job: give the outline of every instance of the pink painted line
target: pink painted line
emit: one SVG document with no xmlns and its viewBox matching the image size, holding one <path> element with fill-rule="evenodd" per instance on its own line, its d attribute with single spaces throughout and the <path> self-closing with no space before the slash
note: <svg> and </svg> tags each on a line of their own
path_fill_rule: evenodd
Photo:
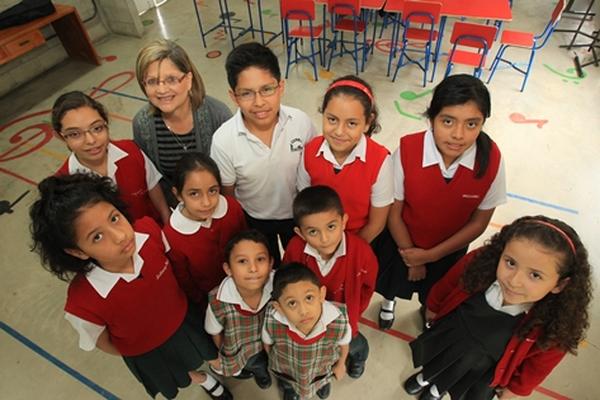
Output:
<svg viewBox="0 0 600 400">
<path fill-rule="evenodd" d="M 37 187 L 38 183 L 34 181 L 22 176 L 15 173 L 11 171 L 0 167 L 0 172 L 4 173 L 8 175 L 23 181 Z"/>
<path fill-rule="evenodd" d="M 384 330 L 379 329 L 377 322 L 369 320 L 365 318 L 361 317 L 359 321 L 362 324 L 381 332 L 408 342 L 412 341 L 414 337 L 410 335 L 400 331 L 394 329 Z M 565 396 L 561 394 L 545 388 L 540 386 L 534 389 L 534 390 L 550 398 L 557 400 L 572 400 L 572 398 Z"/>
</svg>

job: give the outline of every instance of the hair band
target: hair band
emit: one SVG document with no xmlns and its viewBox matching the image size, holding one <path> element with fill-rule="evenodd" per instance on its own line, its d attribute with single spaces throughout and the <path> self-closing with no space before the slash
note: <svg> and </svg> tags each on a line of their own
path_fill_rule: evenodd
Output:
<svg viewBox="0 0 600 400">
<path fill-rule="evenodd" d="M 574 255 L 576 255 L 576 250 L 573 242 L 571 238 L 561 229 L 552 223 L 540 220 L 532 220 L 531 222 L 543 225 L 548 227 L 556 231 L 557 232 L 566 240 Z"/>
<path fill-rule="evenodd" d="M 359 90 L 365 94 L 370 100 L 373 105 L 374 101 L 373 95 L 367 86 L 356 81 L 350 80 L 341 80 L 333 83 L 328 87 L 327 92 L 335 88 L 344 86 L 348 87 L 352 87 Z"/>
</svg>

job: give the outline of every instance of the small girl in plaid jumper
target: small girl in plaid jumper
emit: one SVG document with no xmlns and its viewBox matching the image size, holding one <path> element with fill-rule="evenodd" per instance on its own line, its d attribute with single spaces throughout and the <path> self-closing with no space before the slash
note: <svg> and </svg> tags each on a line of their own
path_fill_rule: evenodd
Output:
<svg viewBox="0 0 600 400">
<path fill-rule="evenodd" d="M 272 297 L 274 301 L 267 308 L 262 335 L 262 339 L 269 356 L 270 367 L 277 378 L 279 385 L 283 391 L 283 400 L 311 399 L 316 394 L 320 399 L 329 397 L 332 377 L 342 379 L 346 373 L 345 365 L 349 350 L 352 333 L 344 305 L 325 301 L 326 287 L 321 285 L 315 273 L 301 263 L 290 263 L 278 269 L 274 275 Z"/>
<path fill-rule="evenodd" d="M 267 357 L 261 342 L 261 332 L 264 319 L 266 306 L 271 297 L 273 259 L 270 255 L 268 241 L 263 234 L 255 230 L 241 232 L 231 237 L 224 250 L 226 260 L 223 267 L 227 276 L 218 287 L 214 288 L 208 295 L 209 303 L 205 318 L 205 331 L 211 335 L 219 351 L 220 371 L 214 371 L 226 376 L 232 376 L 242 380 L 253 376 L 258 386 L 263 389 L 270 387 L 271 381 L 267 366 Z"/>
</svg>

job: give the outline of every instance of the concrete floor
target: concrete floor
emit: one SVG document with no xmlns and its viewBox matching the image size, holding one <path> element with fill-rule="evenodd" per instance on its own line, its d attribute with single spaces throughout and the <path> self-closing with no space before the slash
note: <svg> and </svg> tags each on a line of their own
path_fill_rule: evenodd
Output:
<svg viewBox="0 0 600 400">
<path fill-rule="evenodd" d="M 112 35 L 95 45 L 104 62 L 96 68 L 73 61 L 64 62 L 37 79 L 0 99 L 0 200 L 11 202 L 25 192 L 30 191 L 14 208 L 14 212 L 0 215 L 0 266 L 2 274 L 0 281 L 0 399 L 84 399 L 109 398 L 142 399 L 146 394 L 120 359 L 95 351 L 89 353 L 78 350 L 76 335 L 62 316 L 66 286 L 41 268 L 38 258 L 29 251 L 28 208 L 35 198 L 35 184 L 58 168 L 67 155 L 65 145 L 51 137 L 49 108 L 61 92 L 78 89 L 90 93 L 97 87 L 118 93 L 95 92 L 111 113 L 111 133 L 114 138 L 131 138 L 130 120 L 144 101 L 133 75 L 135 54 L 145 42 L 162 36 L 177 40 L 190 54 L 204 78 L 208 93 L 233 106 L 226 93 L 227 87 L 223 62 L 231 44 L 216 32 L 208 36 L 208 49 L 202 47 L 193 10 L 188 0 L 171 0 L 162 6 L 143 15 L 147 31 L 142 39 Z M 577 78 L 573 68 L 572 52 L 558 47 L 571 39 L 569 34 L 557 33 L 539 54 L 526 91 L 519 93 L 520 77 L 514 72 L 502 69 L 489 86 L 493 100 L 492 115 L 485 128 L 502 150 L 508 177 L 509 203 L 498 208 L 488 229 L 478 244 L 501 226 L 522 215 L 543 214 L 564 220 L 574 226 L 588 247 L 593 265 L 600 265 L 600 250 L 596 243 L 600 226 L 600 191 L 594 183 L 600 182 L 600 137 L 597 132 L 600 122 L 598 94 L 600 89 L 600 69 L 588 66 L 585 78 Z M 348 378 L 334 384 L 331 399 L 409 399 L 400 384 L 412 371 L 407 337 L 418 334 L 417 302 L 403 302 L 397 309 L 394 330 L 384 333 L 372 328 L 373 324 L 366 321 L 361 328 L 370 341 L 371 353 L 365 374 L 358 382 Z M 394 85 L 385 75 L 387 54 L 376 48 L 362 76 L 373 85 L 381 113 L 382 132 L 374 138 L 394 151 L 400 136 L 426 127 L 426 122 L 421 116 L 430 98 L 431 83 L 424 90 L 420 85 L 420 73 L 416 67 L 404 67 Z M 600 354 L 600 309 L 596 301 L 591 308 L 591 327 L 577 357 L 568 356 L 529 399 L 599 399 L 600 391 L 595 384 L 598 378 L 596 367 Z M 321 71 L 319 81 L 314 83 L 308 63 L 292 68 L 283 102 L 306 110 L 318 127 L 322 121 L 317 109 L 325 88 L 333 77 L 354 72 L 351 59 L 334 60 L 331 72 Z M 555 1 L 515 1 L 511 28 L 542 31 Z M 263 392 L 250 381 L 226 380 L 237 399 L 279 399 L 275 387 Z M 265 0 L 263 13 L 268 28 L 277 29 L 279 25 L 278 9 L 274 0 Z M 207 27 L 217 21 L 218 7 L 207 1 L 199 1 Z M 198 387 L 181 391 L 181 399 L 208 398 Z M 379 297 L 375 296 L 364 318 L 376 322 Z M 285 67 L 285 54 L 281 41 L 277 40 L 270 45 Z M 531 120 L 548 120 L 544 123 L 513 123 L 516 112 Z M 244 24 L 245 4 L 230 2 Z M 560 27 L 572 27 L 577 21 L 565 18 Z M 208 51 L 222 52 L 221 57 L 207 58 Z M 437 76 L 440 80 L 446 63 L 442 60 Z M 409 91 L 424 95 L 410 101 Z"/>
</svg>

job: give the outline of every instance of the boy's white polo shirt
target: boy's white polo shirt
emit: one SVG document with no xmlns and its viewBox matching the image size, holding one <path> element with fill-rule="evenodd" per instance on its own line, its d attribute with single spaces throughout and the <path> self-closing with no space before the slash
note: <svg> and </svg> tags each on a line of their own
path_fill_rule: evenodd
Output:
<svg viewBox="0 0 600 400">
<path fill-rule="evenodd" d="M 225 122 L 213 135 L 211 150 L 211 156 L 219 166 L 223 185 L 228 186 L 235 185 L 235 196 L 249 215 L 257 219 L 274 219 L 278 220 L 292 218 L 292 203 L 296 193 L 296 177 L 304 146 L 318 132 L 306 113 L 298 109 L 281 105 L 278 120 L 274 130 L 271 147 L 267 146 L 246 128 L 242 115 L 239 109 L 232 118 Z"/>
<path fill-rule="evenodd" d="M 335 305 L 328 301 L 324 301 L 322 305 L 322 311 L 319 319 L 311 331 L 306 335 L 299 330 L 289 321 L 285 315 L 273 308 L 273 317 L 279 322 L 287 327 L 301 338 L 305 340 L 309 340 L 317 337 L 327 331 L 328 325 L 342 315 L 339 309 Z M 351 342 L 352 336 L 352 331 L 348 320 L 346 323 L 345 335 L 336 343 L 339 345 L 347 345 Z M 272 345 L 274 342 L 267 330 L 265 326 L 263 326 L 261 336 L 262 342 L 268 345 Z"/>
</svg>

